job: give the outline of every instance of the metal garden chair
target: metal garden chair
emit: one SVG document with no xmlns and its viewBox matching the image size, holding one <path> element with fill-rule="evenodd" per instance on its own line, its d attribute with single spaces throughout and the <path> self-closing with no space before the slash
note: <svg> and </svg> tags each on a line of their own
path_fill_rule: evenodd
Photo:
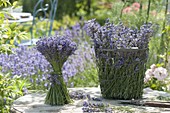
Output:
<svg viewBox="0 0 170 113">
<path fill-rule="evenodd" d="M 23 42 L 19 45 L 35 45 L 39 38 L 43 36 L 50 36 L 52 31 L 54 18 L 55 18 L 58 2 L 58 0 L 50 0 L 49 4 L 45 4 L 44 6 L 44 0 L 38 0 L 38 1 L 34 7 L 33 14 L 33 19 L 30 30 L 31 39 L 28 41 Z M 40 22 L 44 22 L 45 26 L 45 29 L 44 27 L 42 32 L 42 29 L 38 27 L 38 23 Z"/>
</svg>

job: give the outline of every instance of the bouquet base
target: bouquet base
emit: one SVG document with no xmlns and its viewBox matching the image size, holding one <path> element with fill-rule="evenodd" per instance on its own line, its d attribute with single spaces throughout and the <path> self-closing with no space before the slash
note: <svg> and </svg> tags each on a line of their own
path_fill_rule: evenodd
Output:
<svg viewBox="0 0 170 113">
<path fill-rule="evenodd" d="M 56 83 L 56 82 L 52 84 L 51 85 L 49 90 L 45 99 L 45 104 L 54 105 L 62 105 L 70 103 L 71 101 L 67 88 L 63 80 L 61 82 L 61 79 L 59 79 L 60 81 L 60 83 Z"/>
</svg>

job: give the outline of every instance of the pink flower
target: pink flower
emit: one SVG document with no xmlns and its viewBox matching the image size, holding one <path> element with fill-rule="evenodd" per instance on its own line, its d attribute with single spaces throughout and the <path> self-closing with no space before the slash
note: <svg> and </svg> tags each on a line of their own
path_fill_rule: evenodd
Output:
<svg viewBox="0 0 170 113">
<path fill-rule="evenodd" d="M 129 13 L 133 10 L 132 9 L 131 7 L 127 7 L 123 9 L 123 13 Z"/>
<path fill-rule="evenodd" d="M 137 2 L 136 2 L 132 4 L 132 7 L 140 9 L 138 8 L 140 8 L 140 4 Z"/>
<path fill-rule="evenodd" d="M 168 73 L 166 69 L 162 67 L 159 67 L 155 69 L 153 73 L 154 77 L 161 81 L 161 80 L 165 79 L 168 75 Z"/>
<path fill-rule="evenodd" d="M 153 73 L 152 69 L 148 69 L 145 73 L 144 83 L 145 82 L 146 82 L 150 80 L 153 75 Z"/>
<path fill-rule="evenodd" d="M 132 9 L 135 11 L 139 11 L 140 7 L 140 4 L 137 2 L 136 2 L 132 4 Z"/>
<path fill-rule="evenodd" d="M 139 8 L 135 8 L 137 7 L 133 8 L 134 11 L 139 11 Z"/>
</svg>

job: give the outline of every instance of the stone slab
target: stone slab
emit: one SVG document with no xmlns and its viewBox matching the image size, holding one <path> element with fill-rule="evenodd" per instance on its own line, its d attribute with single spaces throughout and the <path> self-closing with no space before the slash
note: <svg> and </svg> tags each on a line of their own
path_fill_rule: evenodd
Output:
<svg viewBox="0 0 170 113">
<path fill-rule="evenodd" d="M 85 101 L 89 101 L 89 100 L 86 99 L 82 100 L 74 100 L 74 102 L 73 103 L 62 106 L 52 106 L 44 104 L 46 93 L 40 92 L 35 92 L 37 93 L 32 93 L 19 98 L 18 99 L 14 101 L 14 103 L 12 107 L 12 111 L 15 113 L 83 113 L 82 108 L 84 100 Z M 114 113 L 130 113 L 127 111 L 131 111 L 135 113 L 170 113 L 170 108 L 149 107 L 145 106 L 140 106 L 130 105 L 120 104 L 120 101 L 122 100 L 114 100 L 102 99 L 102 102 L 110 104 L 111 108 L 112 106 L 114 110 Z M 143 96 L 144 100 L 156 100 L 156 97 L 160 96 L 165 97 L 169 97 L 170 99 L 170 94 L 165 92 L 153 90 L 149 89 L 151 88 L 147 88 L 143 90 L 145 91 L 144 92 Z M 102 98 L 102 96 L 100 92 L 100 88 L 95 87 L 93 88 L 68 88 L 70 92 L 75 91 L 82 91 L 87 94 L 90 94 L 91 97 L 97 97 Z M 91 99 L 91 103 L 92 102 L 96 103 L 98 101 L 92 101 Z"/>
</svg>

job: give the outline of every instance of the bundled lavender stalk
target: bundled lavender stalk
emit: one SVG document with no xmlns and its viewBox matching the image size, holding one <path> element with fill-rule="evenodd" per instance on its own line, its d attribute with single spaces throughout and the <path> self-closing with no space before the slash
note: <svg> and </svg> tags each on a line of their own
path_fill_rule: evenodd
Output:
<svg viewBox="0 0 170 113">
<path fill-rule="evenodd" d="M 43 38 L 37 42 L 37 50 L 43 54 L 47 60 L 51 65 L 53 67 L 53 71 L 49 79 L 51 83 L 51 86 L 49 91 L 47 94 L 45 102 L 46 104 L 55 105 L 61 105 L 68 104 L 70 101 L 70 99 L 65 82 L 64 82 L 62 74 L 62 67 L 64 63 L 68 58 L 71 54 L 72 55 L 77 48 L 77 47 L 76 43 L 72 42 L 68 37 L 56 35 L 57 36 Z"/>
</svg>

